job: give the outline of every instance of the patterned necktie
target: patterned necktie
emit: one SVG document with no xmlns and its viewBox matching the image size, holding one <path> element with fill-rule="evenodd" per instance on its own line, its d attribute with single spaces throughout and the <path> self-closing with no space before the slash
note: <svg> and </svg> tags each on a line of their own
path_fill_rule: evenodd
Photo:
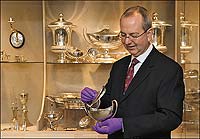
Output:
<svg viewBox="0 0 200 139">
<path fill-rule="evenodd" d="M 131 65 L 128 69 L 128 70 L 125 81 L 124 92 L 126 91 L 129 85 L 133 78 L 134 72 L 134 67 L 139 61 L 135 58 L 134 58 L 131 63 Z"/>
</svg>

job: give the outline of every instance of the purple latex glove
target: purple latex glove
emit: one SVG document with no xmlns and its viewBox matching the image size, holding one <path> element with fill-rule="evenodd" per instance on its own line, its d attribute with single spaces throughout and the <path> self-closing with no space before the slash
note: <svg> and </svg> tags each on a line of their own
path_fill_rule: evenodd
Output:
<svg viewBox="0 0 200 139">
<path fill-rule="evenodd" d="M 88 104 L 92 102 L 96 97 L 97 95 L 97 91 L 87 87 L 85 87 L 81 92 L 81 101 L 85 103 L 89 103 Z"/>
<path fill-rule="evenodd" d="M 95 125 L 97 126 L 93 126 L 93 130 L 94 130 L 99 133 L 102 134 L 111 134 L 121 129 L 122 129 L 122 118 L 111 118 L 104 121 L 95 123 L 97 124 Z"/>
</svg>

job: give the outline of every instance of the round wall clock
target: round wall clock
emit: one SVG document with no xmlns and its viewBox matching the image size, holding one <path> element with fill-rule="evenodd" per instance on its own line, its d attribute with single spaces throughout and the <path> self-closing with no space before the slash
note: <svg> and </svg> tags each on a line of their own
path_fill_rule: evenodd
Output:
<svg viewBox="0 0 200 139">
<path fill-rule="evenodd" d="M 10 42 L 10 44 L 15 48 L 20 48 L 24 45 L 25 41 L 25 37 L 24 37 L 23 33 L 22 33 L 19 31 L 13 31 L 10 36 L 10 40 L 9 38 Z"/>
</svg>

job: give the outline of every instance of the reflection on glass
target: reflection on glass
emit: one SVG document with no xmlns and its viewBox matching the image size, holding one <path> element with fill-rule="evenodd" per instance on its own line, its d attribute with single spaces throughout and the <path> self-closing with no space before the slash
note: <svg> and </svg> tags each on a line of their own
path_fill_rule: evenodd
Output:
<svg viewBox="0 0 200 139">
<path fill-rule="evenodd" d="M 65 29 L 61 28 L 57 29 L 55 31 L 55 39 L 56 45 L 63 46 L 67 45 L 65 44 L 67 37 L 67 33 Z"/>
<path fill-rule="evenodd" d="M 194 26 L 198 26 L 198 25 L 193 23 L 190 21 L 186 21 L 185 18 L 184 13 L 180 13 L 180 25 L 181 29 L 179 30 L 181 30 L 180 35 L 180 44 L 181 60 L 181 64 L 190 63 L 190 61 L 185 58 L 185 54 L 186 54 L 191 52 L 193 47 L 192 46 L 192 39 L 191 35 L 192 29 Z"/>
<path fill-rule="evenodd" d="M 152 18 L 152 29 L 153 31 L 152 42 L 157 49 L 161 52 L 163 53 L 167 51 L 167 48 L 164 43 L 164 34 L 167 26 L 173 26 L 169 24 L 164 23 L 166 22 L 164 21 L 162 21 L 158 19 L 158 13 L 153 13 Z"/>
<path fill-rule="evenodd" d="M 153 31 L 153 39 L 152 40 L 154 45 L 157 46 L 160 44 L 161 44 L 161 32 L 160 28 L 154 28 Z"/>
</svg>

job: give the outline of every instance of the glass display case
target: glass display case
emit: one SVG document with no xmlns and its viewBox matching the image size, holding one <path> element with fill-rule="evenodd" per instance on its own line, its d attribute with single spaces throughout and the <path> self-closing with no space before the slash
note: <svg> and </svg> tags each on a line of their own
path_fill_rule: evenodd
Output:
<svg viewBox="0 0 200 139">
<path fill-rule="evenodd" d="M 17 108 L 11 105 L 13 98 L 23 90 L 29 93 L 28 110 L 28 117 L 31 123 L 37 126 L 37 130 L 43 130 L 50 127 L 50 130 L 71 130 L 84 129 L 85 125 L 88 119 L 85 115 L 80 103 L 80 96 L 73 96 L 79 94 L 81 89 L 87 85 L 99 91 L 104 83 L 105 84 L 109 76 L 109 72 L 112 66 L 112 62 L 96 62 L 96 58 L 102 53 L 104 60 L 107 55 L 115 61 L 128 54 L 121 45 L 115 49 L 109 48 L 109 52 L 105 53 L 105 49 L 100 48 L 96 49 L 93 45 L 88 44 L 84 38 L 82 29 L 87 28 L 87 32 L 102 33 L 97 31 L 102 29 L 102 26 L 109 25 L 110 30 L 119 31 L 119 17 L 123 10 L 131 5 L 136 5 L 140 4 L 151 10 L 151 12 L 157 12 L 162 20 L 172 25 L 169 29 L 165 30 L 165 44 L 162 46 L 167 46 L 167 52 L 165 54 L 179 62 L 182 66 L 184 70 L 184 79 L 186 87 L 186 94 L 184 102 L 184 114 L 183 121 L 179 128 L 172 133 L 178 133 L 177 137 L 186 138 L 188 134 L 194 137 L 199 136 L 199 82 L 199 76 L 200 72 L 199 67 L 199 15 L 197 11 L 199 2 L 186 2 L 184 7 L 183 2 L 167 1 L 163 2 L 149 1 L 105 1 L 96 1 L 92 2 L 88 1 L 22 1 L 18 2 L 10 1 L 1 1 L 2 13 L 1 19 L 2 23 L 1 38 L 1 80 L 2 112 L 1 116 L 3 123 L 7 123 L 12 120 L 16 121 Z M 192 40 L 190 43 L 192 46 L 192 51 L 184 56 L 191 62 L 181 62 L 181 53 L 180 49 L 181 41 L 181 34 L 180 13 L 185 6 L 185 18 L 198 24 L 198 27 L 194 27 L 191 33 Z M 11 15 L 15 20 L 15 27 L 23 32 L 26 40 L 22 48 L 16 49 L 10 45 L 8 39 L 10 35 L 10 26 L 8 22 Z M 52 30 L 47 26 L 57 19 L 60 13 L 64 13 L 59 17 L 65 19 L 68 23 L 72 23 L 77 26 L 68 32 L 60 28 L 56 30 L 53 39 Z M 59 55 L 59 61 L 58 58 L 52 50 L 52 45 L 64 47 L 68 45 L 75 47 L 63 59 L 63 50 Z M 168 14 L 169 8 L 173 16 Z M 183 32 L 187 38 L 187 31 Z M 53 95 L 53 99 L 49 98 Z"/>
<path fill-rule="evenodd" d="M 183 69 L 184 74 L 185 92 L 184 106 L 183 117 L 183 121 L 182 123 L 177 130 L 180 130 L 182 137 L 187 137 L 188 134 L 192 137 L 197 138 L 199 137 L 199 118 L 200 90 L 200 74 L 199 47 L 199 16 L 198 14 L 194 14 L 194 10 L 189 3 L 190 2 L 183 1 L 185 2 L 177 2 L 177 56 L 177 61 L 179 62 Z"/>
</svg>

